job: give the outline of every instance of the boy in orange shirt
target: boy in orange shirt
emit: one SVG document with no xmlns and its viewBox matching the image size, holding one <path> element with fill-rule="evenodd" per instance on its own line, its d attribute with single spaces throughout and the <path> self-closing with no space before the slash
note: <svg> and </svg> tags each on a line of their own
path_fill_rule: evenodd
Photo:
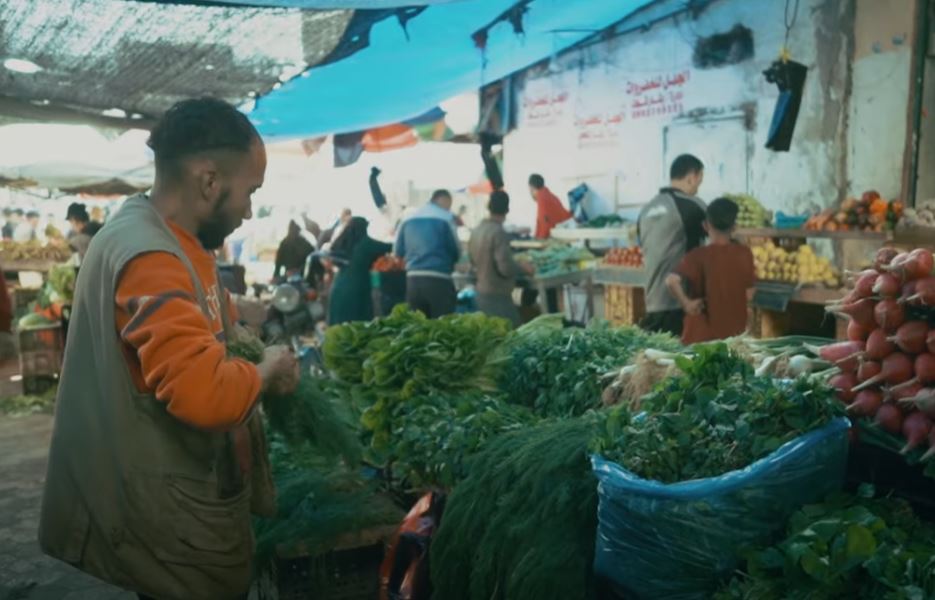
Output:
<svg viewBox="0 0 935 600">
<path fill-rule="evenodd" d="M 754 291 L 755 270 L 752 252 L 748 247 L 733 241 L 732 236 L 739 208 L 735 203 L 725 198 L 719 198 L 709 204 L 704 226 L 710 238 L 709 244 L 695 249 L 686 254 L 674 272 L 668 275 L 666 283 L 670 291 L 679 301 L 685 313 L 682 342 L 688 344 L 727 338 L 744 332 L 747 324 L 747 305 Z"/>
</svg>

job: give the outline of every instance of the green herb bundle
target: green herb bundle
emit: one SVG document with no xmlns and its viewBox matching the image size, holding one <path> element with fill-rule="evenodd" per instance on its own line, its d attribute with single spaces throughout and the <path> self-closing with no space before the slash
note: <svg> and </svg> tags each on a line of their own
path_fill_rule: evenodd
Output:
<svg viewBox="0 0 935 600">
<path fill-rule="evenodd" d="M 325 364 L 338 378 L 349 383 L 397 390 L 407 397 L 425 389 L 467 387 L 476 384 L 493 387 L 485 371 L 490 353 L 502 342 L 509 330 L 509 324 L 504 320 L 485 316 L 479 313 L 451 315 L 438 319 L 428 319 L 423 314 L 400 305 L 387 317 L 364 323 L 355 322 L 329 328 L 323 347 Z"/>
<path fill-rule="evenodd" d="M 500 377 L 500 386 L 508 395 L 511 402 L 529 406 L 542 416 L 557 417 L 579 415 L 593 408 L 600 406 L 604 375 L 626 364 L 638 351 L 649 348 L 672 351 L 680 348 L 677 340 L 667 335 L 649 334 L 635 327 L 613 328 L 604 323 L 599 323 L 583 329 L 578 328 L 560 329 L 534 322 L 517 330 L 509 340 L 506 349 L 510 358 Z"/>
<path fill-rule="evenodd" d="M 935 597 L 935 525 L 919 520 L 905 502 L 894 498 L 872 499 L 873 488 L 863 487 L 858 496 L 839 494 L 820 504 L 806 506 L 790 518 L 784 538 L 777 544 L 748 552 L 746 573 L 740 574 L 715 595 L 716 600 L 835 600 L 842 598 L 874 600 L 927 600 Z"/>
<path fill-rule="evenodd" d="M 358 465 L 362 460 L 363 448 L 359 433 L 359 415 L 346 400 L 344 387 L 338 382 L 325 378 L 317 378 L 305 373 L 301 378 L 298 387 L 291 394 L 283 395 L 265 394 L 262 400 L 264 412 L 272 429 L 281 433 L 286 442 L 294 446 L 311 445 L 324 456 L 340 456 L 350 465 Z"/>
<path fill-rule="evenodd" d="M 439 319 L 431 320 L 400 305 L 386 318 L 366 323 L 353 323 L 330 328 L 323 347 L 326 366 L 343 381 L 356 387 L 352 391 L 365 409 L 360 422 L 372 434 L 371 447 L 377 454 L 384 454 L 389 447 L 394 421 L 400 414 L 396 408 L 403 404 L 417 404 L 424 397 L 433 393 L 456 394 L 461 392 L 483 390 L 492 391 L 499 364 L 495 352 L 510 331 L 507 321 L 478 314 L 452 315 Z"/>
<path fill-rule="evenodd" d="M 529 410 L 523 407 L 506 404 L 501 398 L 474 392 L 447 395 L 435 392 L 413 402 L 400 405 L 394 409 L 388 453 L 393 459 L 392 469 L 394 476 L 401 477 L 411 486 L 417 488 L 433 487 L 450 488 L 467 475 L 470 458 L 481 449 L 486 442 L 494 436 L 527 426 L 536 419 Z"/>
<path fill-rule="evenodd" d="M 834 416 L 843 415 L 843 406 L 835 399 L 833 390 L 825 385 L 812 383 L 803 378 L 788 382 L 755 376 L 749 364 L 722 343 L 695 345 L 693 357 L 679 356 L 675 361 L 682 374 L 668 379 L 641 400 L 641 409 L 646 412 L 634 416 L 625 406 L 614 408 L 601 435 L 596 439 L 592 449 L 643 478 L 669 483 L 715 476 L 747 466 L 771 453 L 790 440 L 828 423 Z"/>
<path fill-rule="evenodd" d="M 281 434 L 285 442 L 298 451 L 312 447 L 319 455 L 344 458 L 350 466 L 361 462 L 363 448 L 359 433 L 359 415 L 347 400 L 346 386 L 327 378 L 316 378 L 307 373 L 300 378 L 298 387 L 291 393 L 283 395 L 265 393 L 261 399 L 264 414 L 271 429 Z M 264 346 L 261 341 L 244 330 L 239 330 L 228 345 L 228 354 L 257 364 L 263 359 Z"/>
<path fill-rule="evenodd" d="M 365 479 L 358 470 L 322 457 L 307 449 L 299 450 L 284 443 L 282 436 L 270 431 L 270 450 L 277 492 L 277 516 L 273 518 L 258 518 L 253 521 L 257 547 L 257 560 L 260 564 L 272 557 L 277 547 L 299 544 L 312 550 L 326 548 L 339 536 L 373 527 L 398 523 L 402 517 L 402 512 L 389 497 L 381 493 L 375 480 Z"/>
<path fill-rule="evenodd" d="M 444 518 L 431 546 L 431 563 L 434 597 L 449 600 L 541 600 L 551 598 L 582 600 L 589 597 L 596 526 L 597 491 L 587 454 L 588 443 L 600 426 L 602 416 L 591 413 L 580 417 L 544 423 L 493 438 L 471 462 L 469 476 L 457 485 L 448 499 Z"/>
</svg>

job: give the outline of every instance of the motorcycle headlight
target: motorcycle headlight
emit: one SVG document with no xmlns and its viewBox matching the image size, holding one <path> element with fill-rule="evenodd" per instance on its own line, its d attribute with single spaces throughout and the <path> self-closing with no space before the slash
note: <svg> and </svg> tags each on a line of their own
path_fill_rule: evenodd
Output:
<svg viewBox="0 0 935 600">
<path fill-rule="evenodd" d="M 286 284 L 278 286 L 273 293 L 272 304 L 276 309 L 282 313 L 287 314 L 293 312 L 299 307 L 301 300 L 300 293 L 298 289 L 291 285 Z"/>
</svg>

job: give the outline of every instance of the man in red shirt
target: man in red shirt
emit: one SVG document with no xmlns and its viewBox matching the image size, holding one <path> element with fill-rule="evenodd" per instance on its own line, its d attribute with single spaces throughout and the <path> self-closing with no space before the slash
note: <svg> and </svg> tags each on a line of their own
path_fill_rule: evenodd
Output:
<svg viewBox="0 0 935 600">
<path fill-rule="evenodd" d="M 555 226 L 572 218 L 572 214 L 563 206 L 561 202 L 545 185 L 544 178 L 538 174 L 532 174 L 529 179 L 530 192 L 538 207 L 535 235 L 536 239 L 547 239 Z"/>
<path fill-rule="evenodd" d="M 718 198 L 709 205 L 704 226 L 710 238 L 709 244 L 694 249 L 684 256 L 675 271 L 666 277 L 666 285 L 685 311 L 682 343 L 690 344 L 731 337 L 743 333 L 747 324 L 747 304 L 752 295 L 755 282 L 755 270 L 752 252 L 748 247 L 734 241 L 731 236 L 735 226 L 739 207 L 727 198 Z"/>
</svg>

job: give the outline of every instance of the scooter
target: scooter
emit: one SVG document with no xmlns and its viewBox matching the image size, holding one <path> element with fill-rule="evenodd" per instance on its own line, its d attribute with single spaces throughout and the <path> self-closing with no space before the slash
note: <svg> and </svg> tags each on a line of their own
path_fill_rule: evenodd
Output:
<svg viewBox="0 0 935 600">
<path fill-rule="evenodd" d="M 317 324 L 323 321 L 326 317 L 324 308 L 315 291 L 307 286 L 301 275 L 292 275 L 284 282 L 272 287 L 272 297 L 266 321 L 261 325 L 262 339 L 268 344 L 287 344 L 294 348 L 303 368 L 308 369 L 322 366 L 322 360 L 318 347 L 301 345 L 300 337 L 304 335 L 315 334 L 317 330 Z"/>
</svg>

